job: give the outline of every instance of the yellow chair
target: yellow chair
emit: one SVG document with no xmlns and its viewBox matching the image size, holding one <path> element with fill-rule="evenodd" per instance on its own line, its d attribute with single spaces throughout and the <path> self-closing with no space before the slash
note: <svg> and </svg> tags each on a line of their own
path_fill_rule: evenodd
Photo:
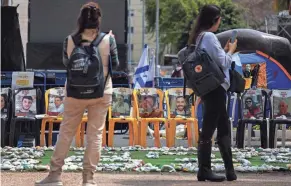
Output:
<svg viewBox="0 0 291 186">
<path fill-rule="evenodd" d="M 154 142 L 156 147 L 160 147 L 161 146 L 159 130 L 159 126 L 160 122 L 164 122 L 166 125 L 166 129 L 167 127 L 167 121 L 165 117 L 164 119 L 163 112 L 163 101 L 164 95 L 162 90 L 154 88 L 143 88 L 139 89 L 135 89 L 133 95 L 138 109 L 137 110 L 137 117 L 139 124 L 138 128 L 139 132 L 139 142 L 138 144 L 144 147 L 146 147 L 146 136 L 149 122 L 154 124 L 154 134 L 155 140 Z"/>
<path fill-rule="evenodd" d="M 43 119 L 42 120 L 41 128 L 40 141 L 40 146 L 44 146 L 45 136 L 45 132 L 46 124 L 49 123 L 48 140 L 48 146 L 51 146 L 52 144 L 52 140 L 53 124 L 56 123 L 61 123 L 63 119 L 62 116 L 62 112 L 59 111 L 63 111 L 61 108 L 63 108 L 63 102 L 62 104 L 63 99 L 65 96 L 65 88 L 63 87 L 58 87 L 56 88 L 52 88 L 46 91 L 45 94 L 45 115 Z M 60 109 L 60 110 L 57 110 L 56 105 L 56 104 L 60 104 Z"/>
<path fill-rule="evenodd" d="M 57 88 L 52 88 L 46 91 L 45 94 L 45 113 L 46 113 L 43 119 L 42 120 L 41 127 L 40 142 L 40 146 L 44 146 L 45 136 L 45 132 L 46 124 L 49 123 L 48 140 L 48 146 L 52 145 L 53 124 L 60 124 L 63 120 L 62 114 L 63 110 L 63 100 L 65 97 L 65 87 L 55 87 Z M 76 135 L 75 142 L 78 147 L 80 146 L 80 128 L 79 126 Z M 56 108 L 56 104 L 58 104 L 61 106 L 58 108 Z"/>
<path fill-rule="evenodd" d="M 195 109 L 191 102 L 190 104 L 188 101 L 188 108 L 187 105 L 187 101 L 184 99 L 183 94 L 183 88 L 171 88 L 166 91 L 165 95 L 166 99 L 167 111 L 167 118 L 169 125 L 169 129 L 165 131 L 167 132 L 168 130 L 168 134 L 166 134 L 167 142 L 167 146 L 170 147 L 174 146 L 175 142 L 176 130 L 176 125 L 179 124 L 185 124 L 185 127 L 187 131 L 188 145 L 190 148 L 194 145 L 193 141 L 195 136 L 195 142 L 199 141 L 198 140 L 198 121 L 195 116 Z M 186 99 L 190 100 L 189 99 L 190 94 L 194 93 L 193 92 L 192 90 L 187 88 L 186 91 Z"/>
<path fill-rule="evenodd" d="M 129 127 L 129 146 L 133 146 L 133 145 L 138 143 L 138 125 L 136 117 L 137 107 L 137 102 L 133 101 L 132 90 L 128 88 L 114 88 L 113 91 L 113 106 L 109 108 L 109 113 L 108 117 L 109 121 L 108 142 L 108 146 L 111 147 L 113 146 L 114 138 L 114 131 L 115 123 L 128 123 Z M 133 110 L 131 115 L 131 106 L 133 106 Z"/>
</svg>

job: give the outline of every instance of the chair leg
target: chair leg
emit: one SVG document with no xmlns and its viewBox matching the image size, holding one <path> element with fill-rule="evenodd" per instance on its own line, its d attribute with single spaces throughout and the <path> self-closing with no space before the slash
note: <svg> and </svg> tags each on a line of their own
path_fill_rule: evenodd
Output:
<svg viewBox="0 0 291 186">
<path fill-rule="evenodd" d="M 82 145 L 81 146 L 82 141 L 81 143 L 82 136 L 81 138 L 82 133 L 81 135 L 82 128 L 81 130 L 82 126 L 82 121 L 81 121 L 77 128 L 75 136 L 75 146 L 77 147 L 81 147 Z"/>
<path fill-rule="evenodd" d="M 43 119 L 41 124 L 41 128 L 40 141 L 40 145 L 41 147 L 45 146 L 44 142 L 45 144 L 45 129 L 47 121 L 46 119 Z"/>
<path fill-rule="evenodd" d="M 133 122 L 133 132 L 134 140 L 133 138 L 134 142 L 134 145 L 138 145 L 139 144 L 138 135 L 139 137 L 138 132 L 138 123 L 135 119 Z"/>
<path fill-rule="evenodd" d="M 160 136 L 159 130 L 160 126 L 159 128 L 159 122 L 154 122 L 154 134 L 155 138 L 154 143 L 155 143 L 155 147 L 161 147 Z"/>
<path fill-rule="evenodd" d="M 245 127 L 245 123 L 241 120 L 239 120 L 237 130 L 237 147 L 239 148 L 243 148 L 244 146 L 244 141 Z"/>
<path fill-rule="evenodd" d="M 252 133 L 252 127 L 253 125 L 249 123 L 246 124 L 247 126 L 248 131 L 247 129 L 248 133 L 247 145 L 249 147 L 251 147 Z M 245 147 L 246 146 L 242 147 L 245 148 Z"/>
<path fill-rule="evenodd" d="M 260 129 L 261 143 L 261 147 L 263 148 L 267 148 L 267 125 L 266 121 L 262 121 L 260 124 Z"/>
<path fill-rule="evenodd" d="M 7 146 L 6 145 L 6 121 L 3 119 L 1 119 L 1 147 Z"/>
<path fill-rule="evenodd" d="M 49 128 L 48 141 L 48 146 L 52 146 L 52 138 L 53 126 L 53 122 L 50 121 L 49 124 Z"/>
<path fill-rule="evenodd" d="M 186 123 L 187 127 L 187 136 L 188 140 L 187 138 L 188 142 L 188 146 L 191 147 L 193 146 L 192 142 L 193 138 L 192 133 L 192 122 L 188 122 Z"/>
<path fill-rule="evenodd" d="M 276 126 L 274 122 L 274 121 L 271 120 L 270 123 L 269 138 L 269 146 L 270 148 L 274 148 L 275 146 L 275 130 Z"/>
<path fill-rule="evenodd" d="M 133 122 L 128 122 L 129 132 L 129 146 L 133 146 L 134 142 L 134 135 L 133 126 Z"/>
<path fill-rule="evenodd" d="M 196 147 L 198 147 L 199 133 L 199 127 L 198 120 L 195 119 L 194 122 L 194 136 L 195 140 L 193 145 Z"/>
<path fill-rule="evenodd" d="M 177 123 L 174 121 L 172 121 L 171 126 L 171 139 L 170 137 L 171 141 L 172 142 L 170 142 L 172 147 L 175 146 L 176 138 L 176 131 Z"/>
<path fill-rule="evenodd" d="M 230 133 L 231 143 L 231 147 L 233 147 L 233 120 L 231 119 L 229 119 L 230 129 Z"/>
<path fill-rule="evenodd" d="M 40 144 L 40 121 L 39 120 L 35 120 L 34 127 L 33 127 L 35 131 L 34 130 L 35 134 L 35 146 L 39 146 Z"/>
<path fill-rule="evenodd" d="M 285 148 L 286 146 L 286 124 L 282 124 L 282 134 L 281 147 Z"/>
<path fill-rule="evenodd" d="M 140 124 L 140 144 L 142 147 L 146 147 L 147 143 L 146 142 L 146 136 L 148 123 L 145 121 L 141 121 Z"/>
<path fill-rule="evenodd" d="M 274 142 L 274 148 L 277 148 L 277 143 L 278 145 L 277 141 L 278 143 L 278 133 L 279 125 L 280 124 L 276 123 L 275 128 Z"/>
<path fill-rule="evenodd" d="M 15 142 L 15 131 L 16 121 L 17 120 L 13 119 L 11 121 L 10 129 L 9 142 L 9 146 L 14 147 L 15 145 L 14 146 Z"/>
<path fill-rule="evenodd" d="M 82 122 L 79 129 L 81 130 L 77 132 L 79 133 L 77 134 L 80 134 L 80 137 L 78 141 L 79 141 L 79 145 L 80 147 L 84 147 L 85 145 L 85 138 L 86 126 L 86 122 Z"/>
<path fill-rule="evenodd" d="M 170 142 L 169 144 L 170 139 L 169 141 L 170 135 L 170 125 L 169 121 L 166 121 L 165 125 L 166 133 L 166 146 L 169 147 L 170 147 Z"/>
<path fill-rule="evenodd" d="M 109 147 L 113 147 L 114 139 L 114 132 L 115 122 L 111 120 L 109 120 L 109 124 L 108 137 L 108 145 Z"/>
</svg>

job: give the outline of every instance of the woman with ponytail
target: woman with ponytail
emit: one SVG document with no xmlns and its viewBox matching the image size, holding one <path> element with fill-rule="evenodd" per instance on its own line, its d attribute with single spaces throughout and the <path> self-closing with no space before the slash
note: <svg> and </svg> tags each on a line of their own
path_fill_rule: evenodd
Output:
<svg viewBox="0 0 291 186">
<path fill-rule="evenodd" d="M 59 137 L 53 154 L 51 158 L 49 175 L 41 181 L 35 183 L 36 186 L 63 186 L 61 179 L 62 167 L 64 164 L 64 160 L 67 156 L 71 144 L 86 108 L 88 110 L 87 143 L 83 163 L 83 186 L 93 186 L 97 185 L 94 181 L 93 176 L 101 155 L 102 141 L 102 134 L 106 119 L 106 115 L 112 99 L 112 81 L 110 76 L 110 72 L 109 56 L 111 56 L 111 66 L 116 68 L 119 63 L 117 53 L 117 49 L 115 40 L 111 32 L 103 37 L 98 45 L 90 48 L 92 50 L 99 50 L 94 53 L 99 53 L 103 67 L 103 75 L 107 77 L 104 83 L 104 92 L 103 97 L 86 99 L 78 99 L 69 95 L 69 84 L 66 83 L 67 95 L 64 100 L 64 117 L 60 129 Z M 74 48 L 76 46 L 87 49 L 91 46 L 91 44 L 100 34 L 101 13 L 98 3 L 91 2 L 82 6 L 78 20 L 78 28 L 75 33 L 70 35 L 65 39 L 63 51 L 63 62 L 66 67 L 71 63 L 70 58 Z"/>
<path fill-rule="evenodd" d="M 191 45 L 196 45 L 200 42 L 200 48 L 205 50 L 214 62 L 218 63 L 222 68 L 225 75 L 225 81 L 216 89 L 201 97 L 204 105 L 204 110 L 202 130 L 201 134 L 199 136 L 198 157 L 199 169 L 197 177 L 199 181 L 210 181 L 219 182 L 225 180 L 225 176 L 222 176 L 214 174 L 211 169 L 211 152 L 212 142 L 211 140 L 215 130 L 217 127 L 217 141 L 225 167 L 226 173 L 226 178 L 229 182 L 237 179 L 233 166 L 231 146 L 230 131 L 228 116 L 226 109 L 226 92 L 229 88 L 230 84 L 229 75 L 229 71 L 232 61 L 232 54 L 236 51 L 237 41 L 233 43 L 228 42 L 223 50 L 219 41 L 214 33 L 218 30 L 221 20 L 221 9 L 215 5 L 205 5 L 201 10 L 198 17 L 197 17 L 195 26 L 191 32 L 188 44 Z M 182 56 L 183 50 L 177 54 Z"/>
</svg>

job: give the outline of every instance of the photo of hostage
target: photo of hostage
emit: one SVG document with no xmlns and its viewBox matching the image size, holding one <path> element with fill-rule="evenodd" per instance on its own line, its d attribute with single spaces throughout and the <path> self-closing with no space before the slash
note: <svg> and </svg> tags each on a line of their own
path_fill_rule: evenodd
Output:
<svg viewBox="0 0 291 186">
<path fill-rule="evenodd" d="M 175 98 L 175 109 L 173 113 L 172 111 L 171 117 L 183 117 L 190 116 L 191 111 L 190 113 L 189 107 L 187 107 L 187 103 L 183 96 L 179 96 Z"/>
<path fill-rule="evenodd" d="M 283 100 L 281 100 L 278 105 L 278 112 L 279 113 L 275 114 L 274 118 L 281 117 L 283 117 L 287 119 L 287 118 L 290 119 L 291 119 L 291 113 L 289 112 L 288 111 L 288 104 Z"/>
<path fill-rule="evenodd" d="M 130 108 L 129 104 L 125 101 L 124 96 L 125 95 L 118 95 L 116 96 L 116 100 L 117 101 L 113 102 L 112 112 L 112 116 L 114 117 L 125 116 L 129 116 L 130 114 Z"/>
<path fill-rule="evenodd" d="M 35 112 L 31 111 L 33 110 L 30 110 L 32 106 L 33 102 L 33 100 L 32 96 L 23 96 L 22 99 L 21 105 L 21 109 L 16 112 L 20 114 L 18 115 L 24 116 L 22 115 L 28 116 L 35 115 Z"/>
<path fill-rule="evenodd" d="M 140 100 L 141 100 L 139 106 L 140 104 L 139 108 L 141 108 L 139 113 L 140 117 L 148 117 L 146 118 L 155 117 L 161 117 L 163 111 L 160 111 L 158 106 L 157 101 L 155 97 L 151 95 L 146 95 L 148 96 L 142 96 Z"/>
<path fill-rule="evenodd" d="M 61 96 L 55 96 L 54 99 L 54 105 L 52 109 L 51 108 L 50 112 L 56 112 L 60 114 L 64 112 L 64 110 L 63 97 Z"/>
<path fill-rule="evenodd" d="M 251 97 L 247 97 L 245 100 L 244 113 L 244 118 L 248 118 L 249 119 L 254 118 L 258 118 L 263 116 L 262 112 L 260 108 L 260 102 L 259 105 L 255 103 L 254 103 L 253 99 Z"/>
<path fill-rule="evenodd" d="M 187 106 L 187 102 L 184 98 L 183 96 L 172 96 L 169 98 L 173 101 L 169 101 L 173 103 L 173 104 L 169 105 L 172 107 L 171 112 L 171 118 L 186 117 L 191 115 L 191 113 L 189 107 Z M 186 129 L 184 124 L 178 124 L 177 122 L 176 129 L 176 138 L 184 138 L 185 136 Z M 159 131 L 160 137 L 166 137 L 166 133 L 165 126 L 164 124 L 160 129 Z M 150 132 L 151 136 L 153 136 L 154 130 L 150 128 L 149 129 L 148 131 Z"/>
</svg>

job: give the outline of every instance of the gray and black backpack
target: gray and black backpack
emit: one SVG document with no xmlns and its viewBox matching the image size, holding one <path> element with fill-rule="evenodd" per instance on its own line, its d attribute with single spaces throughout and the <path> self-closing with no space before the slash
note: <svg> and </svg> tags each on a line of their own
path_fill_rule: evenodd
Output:
<svg viewBox="0 0 291 186">
<path fill-rule="evenodd" d="M 90 99 L 103 97 L 105 85 L 107 80 L 108 76 L 104 77 L 102 59 L 98 49 L 98 46 L 106 34 L 101 32 L 90 45 L 86 46 L 81 45 L 82 41 L 78 41 L 77 36 L 72 36 L 73 41 L 75 45 L 75 47 L 72 52 L 69 61 L 67 68 L 67 96 L 79 99 Z"/>
</svg>

